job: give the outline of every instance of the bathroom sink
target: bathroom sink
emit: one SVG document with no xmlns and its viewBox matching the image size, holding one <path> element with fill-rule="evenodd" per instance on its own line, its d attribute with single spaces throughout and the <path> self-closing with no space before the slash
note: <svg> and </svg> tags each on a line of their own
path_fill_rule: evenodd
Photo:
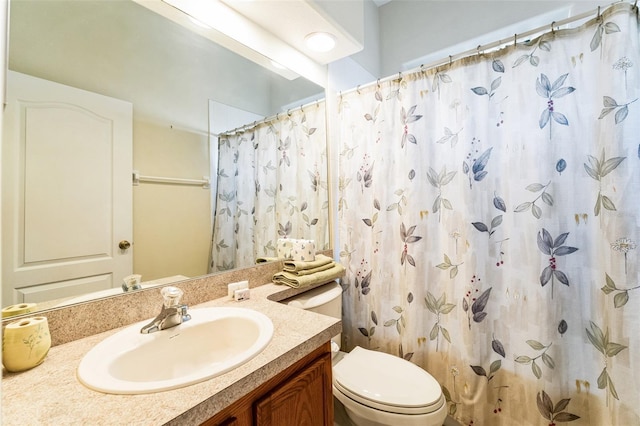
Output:
<svg viewBox="0 0 640 426">
<path fill-rule="evenodd" d="M 149 321 L 144 321 L 130 326 L 105 339 L 92 348 L 82 359 L 77 370 L 77 375 L 80 382 L 91 389 L 107 393 L 120 394 L 144 394 L 179 388 L 206 380 L 229 371 L 245 363 L 260 353 L 272 339 L 273 325 L 270 319 L 261 313 L 250 309 L 229 307 L 189 309 L 192 319 L 174 327 L 149 334 L 141 334 L 140 329 Z"/>
</svg>

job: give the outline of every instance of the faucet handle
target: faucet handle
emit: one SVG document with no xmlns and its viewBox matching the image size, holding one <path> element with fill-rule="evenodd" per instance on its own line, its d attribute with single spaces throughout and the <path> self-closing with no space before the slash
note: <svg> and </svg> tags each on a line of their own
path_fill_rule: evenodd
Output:
<svg viewBox="0 0 640 426">
<path fill-rule="evenodd" d="M 183 295 L 183 291 L 176 287 L 168 286 L 161 289 L 161 294 L 164 300 L 164 307 L 167 308 L 177 307 L 180 305 L 181 299 Z"/>
</svg>

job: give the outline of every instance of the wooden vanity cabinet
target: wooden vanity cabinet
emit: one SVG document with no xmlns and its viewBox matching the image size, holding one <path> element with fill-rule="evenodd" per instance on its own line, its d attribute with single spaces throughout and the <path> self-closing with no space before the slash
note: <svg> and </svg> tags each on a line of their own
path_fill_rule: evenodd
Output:
<svg viewBox="0 0 640 426">
<path fill-rule="evenodd" d="M 230 406 L 203 423 L 202 426 L 333 426 L 332 368 L 330 343 L 326 343 L 276 376 L 252 391 Z"/>
</svg>

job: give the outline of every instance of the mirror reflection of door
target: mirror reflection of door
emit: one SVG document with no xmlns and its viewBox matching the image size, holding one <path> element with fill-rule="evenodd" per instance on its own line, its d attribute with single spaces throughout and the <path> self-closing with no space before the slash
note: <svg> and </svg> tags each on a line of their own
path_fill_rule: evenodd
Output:
<svg viewBox="0 0 640 426">
<path fill-rule="evenodd" d="M 2 170 L 3 237 L 2 294 L 3 304 L 44 301 L 120 286 L 123 277 L 132 273 L 133 246 L 121 250 L 132 237 L 132 195 L 131 180 L 132 158 L 132 107 L 130 103 L 10 71 L 8 78 L 8 102 L 4 116 Z"/>
</svg>

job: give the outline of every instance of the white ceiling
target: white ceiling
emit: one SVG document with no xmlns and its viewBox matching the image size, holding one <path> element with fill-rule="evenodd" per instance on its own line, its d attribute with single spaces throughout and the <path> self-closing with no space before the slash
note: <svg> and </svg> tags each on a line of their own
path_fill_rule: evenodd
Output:
<svg viewBox="0 0 640 426">
<path fill-rule="evenodd" d="M 297 0 L 220 0 L 225 4 L 282 40 L 286 43 L 320 64 L 326 64 L 351 55 L 359 51 L 363 48 L 346 30 L 336 23 L 320 8 L 313 1 Z M 336 37 L 336 47 L 330 52 L 321 53 L 310 51 L 304 44 L 305 37 L 312 32 L 328 32 Z"/>
<path fill-rule="evenodd" d="M 363 48 L 361 42 L 334 19 L 318 4 L 318 0 L 204 0 L 132 0 L 137 3 L 160 14 L 221 45 L 289 79 L 293 79 L 302 76 L 315 83 L 324 87 L 326 83 L 326 64 L 354 54 Z M 329 52 L 320 53 L 310 51 L 304 44 L 305 37 L 312 32 L 328 32 L 336 38 L 336 48 Z M 202 28 L 193 23 L 188 17 L 194 17 L 209 28 Z M 276 64 L 284 65 L 287 69 L 279 69 Z"/>
</svg>

